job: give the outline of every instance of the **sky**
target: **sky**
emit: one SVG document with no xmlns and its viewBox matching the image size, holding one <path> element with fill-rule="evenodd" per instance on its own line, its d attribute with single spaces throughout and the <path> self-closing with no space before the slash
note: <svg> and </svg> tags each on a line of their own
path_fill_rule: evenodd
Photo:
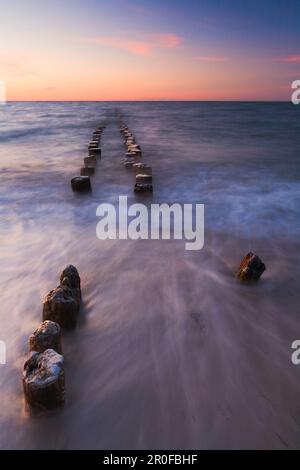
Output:
<svg viewBox="0 0 300 470">
<path fill-rule="evenodd" d="M 1 13 L 0 34 L 0 81 L 5 82 L 8 100 L 237 100 L 290 100 L 292 80 L 300 79 L 300 0 L 86 0 L 0 0 Z"/>
</svg>

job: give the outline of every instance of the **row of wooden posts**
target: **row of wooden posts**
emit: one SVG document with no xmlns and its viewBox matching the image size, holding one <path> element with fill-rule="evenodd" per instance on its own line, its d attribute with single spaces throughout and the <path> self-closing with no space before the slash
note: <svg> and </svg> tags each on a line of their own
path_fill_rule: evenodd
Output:
<svg viewBox="0 0 300 470">
<path fill-rule="evenodd" d="M 43 321 L 29 338 L 29 347 L 30 355 L 24 364 L 23 377 L 23 387 L 25 399 L 30 408 L 37 409 L 49 410 L 63 406 L 66 398 L 65 383 L 64 357 L 62 353 L 62 329 L 68 329 L 76 327 L 81 304 L 81 283 L 79 274 L 75 266 L 69 265 L 61 273 L 59 286 L 52 290 L 43 299 Z M 73 191 L 82 192 L 91 190 L 91 184 L 90 177 L 94 175 L 97 161 L 101 156 L 101 135 L 106 126 L 100 125 L 96 129 L 88 146 L 88 156 L 84 158 L 84 165 L 80 170 L 80 175 L 73 178 L 70 183 Z"/>
<path fill-rule="evenodd" d="M 75 266 L 69 265 L 61 272 L 59 286 L 47 293 L 43 300 L 43 321 L 29 338 L 29 347 L 30 355 L 25 363 L 23 373 L 23 388 L 26 401 L 30 408 L 35 409 L 51 410 L 60 407 L 64 405 L 66 396 L 65 387 L 65 382 L 64 357 L 62 354 L 62 329 L 70 329 L 76 327 L 81 304 L 81 282 L 79 274 Z"/>
<path fill-rule="evenodd" d="M 104 125 L 99 125 L 93 133 L 92 138 L 88 146 L 88 156 L 84 158 L 84 166 L 80 168 L 80 176 L 73 177 L 71 181 L 71 186 L 74 191 L 78 192 L 91 191 L 91 181 L 90 177 L 95 174 L 95 169 L 97 164 L 97 160 L 101 158 L 101 146 L 100 148 L 102 133 L 106 126 Z"/>
<path fill-rule="evenodd" d="M 126 149 L 127 149 L 125 157 L 123 161 L 125 167 L 134 169 L 136 173 L 135 176 L 135 182 L 134 191 L 144 193 L 153 191 L 153 183 L 152 168 L 147 164 L 141 161 L 142 159 L 142 151 L 140 146 L 137 142 L 133 134 L 125 123 L 121 122 L 120 127 L 120 131 L 123 136 Z"/>
<path fill-rule="evenodd" d="M 147 164 L 141 161 L 142 159 L 142 151 L 133 134 L 125 124 L 121 122 L 120 127 L 120 131 L 123 135 L 126 149 L 126 154 L 123 163 L 126 168 L 133 168 L 135 171 L 135 180 L 134 191 L 138 193 L 153 192 L 153 183 L 152 168 Z M 84 158 L 84 165 L 80 170 L 80 176 L 72 177 L 71 184 L 72 190 L 78 192 L 91 191 L 91 181 L 90 177 L 94 175 L 97 162 L 97 160 L 101 158 L 101 141 L 102 133 L 106 126 L 102 125 L 97 127 L 88 146 L 88 156 Z"/>
</svg>

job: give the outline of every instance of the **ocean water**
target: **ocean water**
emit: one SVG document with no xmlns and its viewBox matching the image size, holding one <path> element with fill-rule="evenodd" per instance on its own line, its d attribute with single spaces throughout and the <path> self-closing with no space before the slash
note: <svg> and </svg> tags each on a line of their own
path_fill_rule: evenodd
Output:
<svg viewBox="0 0 300 470">
<path fill-rule="evenodd" d="M 291 363 L 291 343 L 300 337 L 300 256 L 300 108 L 288 103 L 182 103 L 171 102 L 71 103 L 10 103 L 0 107 L 0 270 L 1 296 L 0 339 L 7 343 L 7 365 L 0 365 L 0 449 L 139 449 L 300 448 L 300 368 Z M 24 402 L 21 383 L 22 369 L 28 350 L 28 338 L 41 320 L 43 295 L 57 285 L 60 271 L 70 262 L 78 267 L 82 280 L 83 305 L 78 328 L 63 335 L 63 350 L 66 361 L 67 402 L 64 409 L 50 414 L 30 414 Z M 130 202 L 205 203 L 205 244 L 202 251 L 186 252 L 183 241 L 143 240 L 97 240 L 96 235 L 96 208 L 102 202 L 117 203 L 119 195 L 128 196 Z M 133 175 L 120 164 L 125 152 L 116 119 L 120 112 L 143 148 L 144 158 L 153 168 L 154 194 L 141 199 L 133 194 Z M 92 181 L 93 191 L 88 196 L 71 193 L 69 180 L 79 172 L 93 129 L 101 122 L 108 124 L 102 139 L 102 157 Z M 267 269 L 257 286 L 241 286 L 232 278 L 242 257 L 251 249 L 266 263 Z"/>
</svg>

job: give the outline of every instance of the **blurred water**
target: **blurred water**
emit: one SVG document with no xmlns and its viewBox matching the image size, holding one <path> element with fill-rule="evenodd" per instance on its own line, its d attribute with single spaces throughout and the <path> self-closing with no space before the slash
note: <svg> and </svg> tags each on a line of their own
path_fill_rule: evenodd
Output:
<svg viewBox="0 0 300 470">
<path fill-rule="evenodd" d="M 300 338 L 299 304 L 300 166 L 299 162 L 300 136 L 299 109 L 289 103 L 75 103 L 10 103 L 0 109 L 0 272 L 1 294 L 0 338 L 7 344 L 7 366 L 0 366 L 0 448 L 29 449 L 132 448 L 300 448 L 300 369 L 291 364 L 291 341 Z M 133 175 L 120 164 L 125 151 L 117 126 L 116 113 L 121 113 L 142 146 L 145 160 L 153 166 L 155 192 L 142 202 L 205 203 L 205 248 L 199 252 L 186 252 L 182 241 L 99 241 L 96 237 L 96 207 L 103 202 L 117 203 L 119 195 L 127 195 L 130 203 L 137 200 L 132 191 Z M 68 400 L 65 409 L 49 416 L 29 416 L 24 405 L 21 384 L 21 375 L 29 336 L 41 320 L 43 295 L 57 284 L 60 271 L 68 262 L 77 265 L 82 278 L 84 303 L 78 329 L 64 335 Z M 80 169 L 92 131 L 103 119 L 108 123 L 102 140 L 103 156 L 93 180 L 92 195 L 76 195 L 70 190 L 69 181 Z M 249 249 L 255 252 L 266 262 L 267 270 L 259 284 L 251 287 L 237 285 L 232 278 L 241 258 Z"/>
</svg>

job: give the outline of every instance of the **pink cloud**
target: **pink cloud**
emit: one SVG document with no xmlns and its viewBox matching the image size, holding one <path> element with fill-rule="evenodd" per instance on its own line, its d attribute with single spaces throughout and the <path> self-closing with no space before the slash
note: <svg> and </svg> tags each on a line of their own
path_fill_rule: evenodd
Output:
<svg viewBox="0 0 300 470">
<path fill-rule="evenodd" d="M 196 55 L 195 60 L 202 62 L 226 62 L 229 60 L 225 57 L 219 56 L 197 56 Z"/>
<path fill-rule="evenodd" d="M 277 61 L 289 63 L 300 63 L 300 55 L 291 55 L 289 56 L 288 56 L 277 59 Z"/>
<path fill-rule="evenodd" d="M 182 38 L 174 34 L 164 33 L 159 34 L 151 35 L 145 37 L 141 39 L 130 39 L 121 37 L 113 36 L 100 36 L 96 37 L 84 38 L 80 39 L 81 42 L 92 44 L 97 44 L 112 47 L 117 49 L 124 50 L 133 54 L 143 56 L 147 55 L 156 49 L 175 48 L 179 46 L 182 42 Z"/>
<path fill-rule="evenodd" d="M 87 38 L 84 42 L 95 44 L 103 45 L 123 50 L 139 55 L 147 55 L 153 48 L 153 44 L 142 41 L 125 39 L 116 37 L 95 37 L 93 38 Z"/>
<path fill-rule="evenodd" d="M 173 48 L 178 46 L 182 44 L 183 41 L 181 37 L 175 34 L 172 34 L 165 33 L 161 34 L 157 34 L 152 36 L 154 43 L 156 42 L 158 46 L 166 48 Z"/>
</svg>

